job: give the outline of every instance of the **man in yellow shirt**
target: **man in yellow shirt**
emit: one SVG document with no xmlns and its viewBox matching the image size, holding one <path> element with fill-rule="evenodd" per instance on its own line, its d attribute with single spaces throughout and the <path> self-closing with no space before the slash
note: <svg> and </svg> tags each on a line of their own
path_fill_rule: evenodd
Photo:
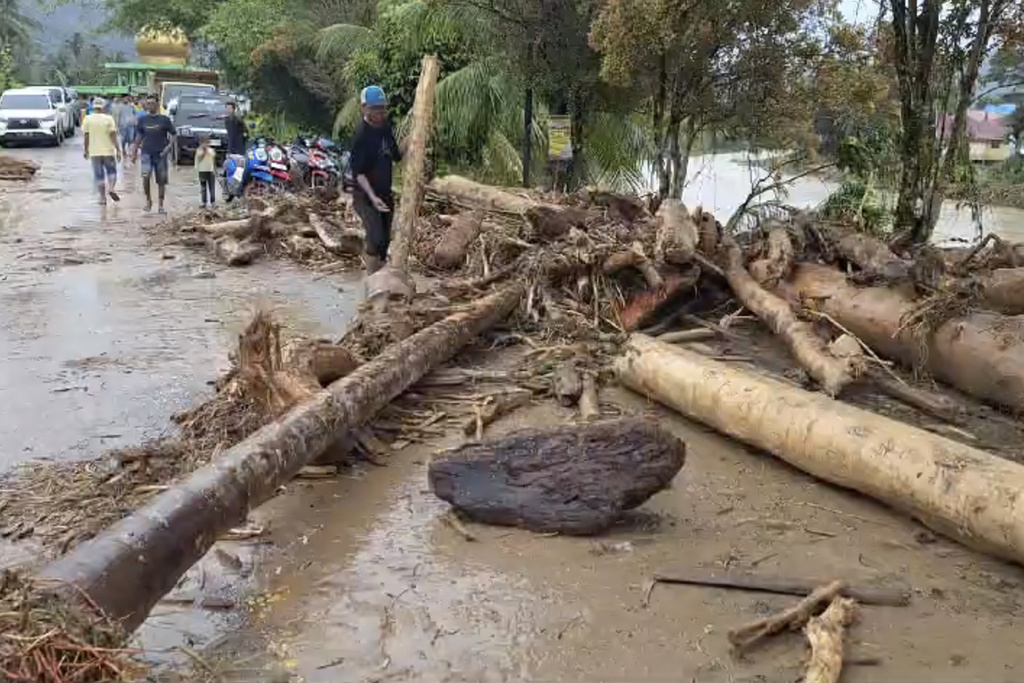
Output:
<svg viewBox="0 0 1024 683">
<path fill-rule="evenodd" d="M 120 199 L 115 190 L 117 174 L 117 165 L 120 155 L 117 127 L 114 118 L 105 111 L 106 103 L 102 98 L 95 98 L 93 105 L 93 112 L 87 115 L 82 124 L 84 136 L 84 158 L 91 160 L 94 180 L 99 192 L 101 205 L 106 205 L 107 194 L 116 202 Z"/>
</svg>

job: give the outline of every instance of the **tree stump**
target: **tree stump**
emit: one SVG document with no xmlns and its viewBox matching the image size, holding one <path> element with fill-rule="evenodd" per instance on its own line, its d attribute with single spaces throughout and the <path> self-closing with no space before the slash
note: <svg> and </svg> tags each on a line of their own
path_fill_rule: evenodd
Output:
<svg viewBox="0 0 1024 683">
<path fill-rule="evenodd" d="M 526 430 L 501 438 L 463 445 L 439 456 L 429 465 L 428 478 L 434 493 L 474 521 L 501 526 L 515 526 L 539 532 L 556 532 L 571 535 L 596 535 L 608 529 L 625 510 L 633 509 L 670 484 L 685 462 L 685 443 L 648 420 L 634 418 L 584 425 L 563 426 L 544 430 Z"/>
</svg>

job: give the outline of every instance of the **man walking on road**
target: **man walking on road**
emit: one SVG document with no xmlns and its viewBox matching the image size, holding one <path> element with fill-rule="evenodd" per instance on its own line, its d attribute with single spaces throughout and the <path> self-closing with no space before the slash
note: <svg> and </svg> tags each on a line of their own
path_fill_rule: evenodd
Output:
<svg viewBox="0 0 1024 683">
<path fill-rule="evenodd" d="M 125 94 L 121 100 L 114 103 L 112 114 L 117 125 L 119 136 L 122 155 L 127 159 L 129 151 L 135 140 L 136 130 L 136 114 L 133 102 L 130 94 Z"/>
<path fill-rule="evenodd" d="M 176 130 L 169 117 L 158 113 L 158 98 L 152 94 L 147 97 L 146 104 L 147 113 L 138 119 L 136 137 L 132 160 L 137 159 L 141 148 L 141 160 L 140 167 L 146 200 L 145 211 L 152 211 L 151 177 L 155 175 L 158 188 L 158 212 L 162 214 L 166 213 L 164 206 L 166 188 L 169 169 L 168 158 L 175 142 Z"/>
<path fill-rule="evenodd" d="M 120 199 L 115 190 L 117 174 L 117 165 L 120 155 L 117 127 L 113 117 L 104 112 L 105 102 L 98 97 L 93 104 L 94 112 L 86 115 L 82 125 L 84 136 L 84 157 L 91 161 L 94 180 L 97 186 L 102 206 L 107 203 L 107 195 L 116 202 Z"/>
<path fill-rule="evenodd" d="M 394 204 L 392 189 L 393 163 L 401 160 L 401 153 L 387 115 L 387 100 L 382 87 L 371 85 L 362 90 L 360 98 L 363 119 L 357 130 L 351 146 L 350 164 L 356 186 L 353 190 L 353 206 L 363 223 L 366 235 L 365 244 L 364 267 L 369 276 L 384 266 L 391 239 L 391 232 Z"/>
</svg>

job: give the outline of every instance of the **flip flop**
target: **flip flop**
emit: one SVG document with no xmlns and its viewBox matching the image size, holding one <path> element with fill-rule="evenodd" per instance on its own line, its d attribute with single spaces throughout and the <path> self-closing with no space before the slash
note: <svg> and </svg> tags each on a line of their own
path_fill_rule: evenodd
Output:
<svg viewBox="0 0 1024 683">
<path fill-rule="evenodd" d="M 115 202 L 119 202 L 120 198 L 119 194 L 115 191 L 111 189 L 108 193 L 109 197 Z"/>
</svg>

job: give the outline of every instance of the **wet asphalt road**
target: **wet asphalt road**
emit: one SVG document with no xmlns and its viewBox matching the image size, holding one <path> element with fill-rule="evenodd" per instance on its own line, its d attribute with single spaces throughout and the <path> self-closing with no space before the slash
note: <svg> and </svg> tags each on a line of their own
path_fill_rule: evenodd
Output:
<svg viewBox="0 0 1024 683">
<path fill-rule="evenodd" d="M 120 203 L 101 208 L 93 190 L 89 163 L 83 158 L 80 135 L 58 149 L 30 148 L 2 152 L 42 163 L 42 169 L 30 183 L 0 183 L 0 406 L 0 471 L 36 458 L 91 458 L 112 447 L 136 443 L 166 431 L 170 414 L 188 406 L 226 364 L 228 352 L 255 304 L 282 310 L 279 317 L 307 332 L 330 336 L 340 332 L 353 309 L 358 289 L 351 276 L 312 277 L 287 264 L 265 262 L 246 269 L 228 269 L 196 251 L 161 246 L 152 236 L 158 215 L 145 213 L 137 165 L 123 168 Z M 173 170 L 167 205 L 172 217 L 199 204 L 199 192 L 192 167 Z"/>
</svg>

